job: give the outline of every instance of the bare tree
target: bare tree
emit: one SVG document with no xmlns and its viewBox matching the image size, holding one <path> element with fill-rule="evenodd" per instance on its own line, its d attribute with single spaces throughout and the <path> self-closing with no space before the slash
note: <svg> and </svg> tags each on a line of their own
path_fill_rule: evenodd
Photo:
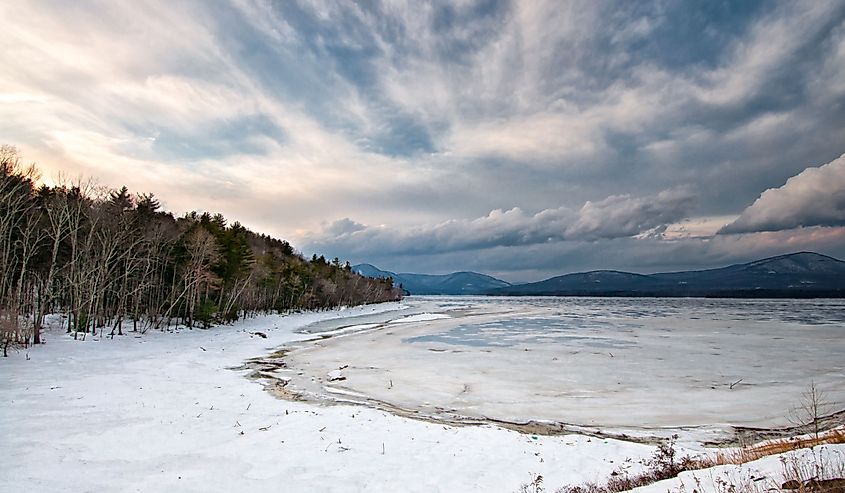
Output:
<svg viewBox="0 0 845 493">
<path fill-rule="evenodd" d="M 816 385 L 814 381 L 811 381 L 807 388 L 802 392 L 798 405 L 790 411 L 789 420 L 797 426 L 807 427 L 813 434 L 817 440 L 822 429 L 822 420 L 833 412 L 833 404 L 828 398 L 827 394 Z"/>
<path fill-rule="evenodd" d="M 3 144 L 0 148 L 0 337 L 6 354 L 9 346 L 14 343 L 27 343 L 32 332 L 30 267 L 43 235 L 38 227 L 37 204 L 33 193 L 34 183 L 39 177 L 37 170 L 34 165 L 24 166 L 19 156 L 17 149 Z"/>
<path fill-rule="evenodd" d="M 6 353 L 10 345 L 39 343 L 42 326 L 48 314 L 62 312 L 66 317 L 66 330 L 76 336 L 111 327 L 110 336 L 121 335 L 124 320 L 131 316 L 134 330 L 170 325 L 172 318 L 192 326 L 198 321 L 204 325 L 269 311 L 281 311 L 303 308 L 319 309 L 340 305 L 379 302 L 402 297 L 389 280 L 371 279 L 352 273 L 348 263 L 316 256 L 309 262 L 287 242 L 252 232 L 236 222 L 228 226 L 223 215 L 193 212 L 179 218 L 159 210 L 159 204 L 152 194 L 131 195 L 125 187 L 113 191 L 96 185 L 93 181 L 59 176 L 55 187 L 37 186 L 39 175 L 34 165 L 24 166 L 16 147 L 0 145 L 0 344 Z"/>
</svg>

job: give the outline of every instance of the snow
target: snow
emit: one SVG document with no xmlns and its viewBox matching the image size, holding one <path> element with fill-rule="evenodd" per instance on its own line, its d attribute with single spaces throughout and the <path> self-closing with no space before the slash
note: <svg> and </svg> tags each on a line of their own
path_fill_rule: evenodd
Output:
<svg viewBox="0 0 845 493">
<path fill-rule="evenodd" d="M 438 320 L 451 318 L 449 315 L 441 313 L 420 313 L 422 314 L 413 315 L 390 321 L 391 324 L 420 322 Z"/>
<path fill-rule="evenodd" d="M 41 491 L 170 491 L 179 492 L 256 491 L 514 491 L 540 473 L 548 492 L 564 485 L 601 482 L 624 463 L 634 473 L 655 450 L 655 446 L 579 435 L 541 436 L 521 433 L 494 426 L 451 426 L 422 419 L 411 419 L 355 403 L 383 395 L 407 405 L 421 417 L 447 398 L 469 416 L 489 405 L 510 404 L 519 418 L 536 417 L 525 390 L 491 387 L 487 404 L 476 396 L 486 383 L 468 380 L 482 374 L 490 381 L 539 367 L 513 365 L 526 358 L 537 360 L 541 345 L 523 326 L 495 329 L 495 338 L 508 341 L 509 346 L 471 346 L 433 341 L 402 342 L 411 337 L 449 334 L 450 327 L 506 320 L 528 320 L 525 315 L 549 317 L 548 300 L 529 299 L 505 303 L 463 298 L 412 298 L 405 302 L 285 316 L 265 316 L 207 330 L 179 330 L 76 340 L 52 328 L 46 335 L 47 344 L 0 359 L 0 450 L 0 492 Z M 275 397 L 241 365 L 251 358 L 268 356 L 282 346 L 294 349 L 282 359 L 302 366 L 271 372 L 273 377 L 302 385 L 307 381 L 315 393 L 331 397 L 332 401 L 290 401 Z M 721 491 L 714 478 L 778 477 L 783 466 L 777 456 L 742 466 L 721 466 L 641 489 L 645 492 L 698 488 L 701 493 Z M 799 324 L 802 344 L 833 329 L 820 320 L 814 325 L 780 319 L 770 306 L 741 305 L 727 319 L 758 318 L 760 309 L 770 314 L 766 324 Z M 617 304 L 597 313 L 582 307 L 567 307 L 567 314 L 579 313 L 591 321 L 603 321 L 627 312 L 630 319 L 654 318 L 656 308 L 638 307 L 639 313 L 631 316 L 631 305 Z M 838 352 L 842 339 L 822 339 L 827 346 L 806 348 L 820 364 L 833 367 L 823 350 Z M 630 333 L 610 324 L 579 343 L 631 337 Z M 487 373 L 484 350 L 496 351 L 503 373 Z M 527 391 L 534 392 L 533 382 L 559 376 L 560 371 L 527 374 Z M 680 448 L 687 454 L 705 451 L 690 435 Z M 714 307 L 707 305 L 693 312 L 677 309 L 670 316 L 702 316 Z M 724 332 L 732 343 L 750 324 L 741 319 L 734 330 Z M 719 315 L 693 326 L 725 329 Z M 382 366 L 389 348 L 397 359 L 411 356 L 401 364 Z M 679 390 L 658 392 L 653 404 Z M 800 317 L 801 304 L 783 310 Z M 831 452 L 845 453 L 842 445 L 828 447 Z M 614 348 L 615 358 L 621 358 L 626 348 Z M 644 334 L 660 335 L 660 330 L 645 328 Z M 418 353 L 450 358 L 425 359 Z M 812 313 L 832 316 L 817 306 Z M 347 378 L 326 384 L 332 375 Z M 412 378 L 424 376 L 431 381 L 415 382 Z M 695 340 L 687 333 L 682 343 Z M 589 364 L 580 371 L 595 371 Z"/>
<path fill-rule="evenodd" d="M 0 465 L 0 492 L 119 491 L 229 492 L 234 491 L 514 491 L 534 474 L 542 474 L 549 485 L 600 480 L 612 471 L 618 459 L 628 457 L 638 460 L 652 454 L 652 446 L 573 435 L 549 437 L 527 435 L 491 426 L 454 427 L 400 417 L 358 405 L 319 405 L 281 400 L 264 390 L 260 382 L 247 379 L 245 370 L 232 370 L 251 357 L 266 355 L 282 344 L 314 337 L 301 329 L 330 318 L 366 316 L 406 307 L 396 304 L 329 312 L 263 317 L 207 330 L 183 330 L 161 333 L 75 341 L 58 331 L 47 333 L 46 344 L 0 360 L 0 433 L 4 458 Z M 265 332 L 267 340 L 249 333 Z"/>
<path fill-rule="evenodd" d="M 342 373 L 343 372 L 339 369 L 327 372 L 327 380 L 330 381 L 334 381 L 345 380 L 345 378 Z"/>
<path fill-rule="evenodd" d="M 828 479 L 841 478 L 844 472 L 842 468 L 845 463 L 845 444 L 819 446 L 765 457 L 742 465 L 724 465 L 701 470 L 683 472 L 677 477 L 631 490 L 637 493 L 662 493 L 678 491 L 696 491 L 700 493 L 723 493 L 728 490 L 724 485 L 736 485 L 738 491 L 781 491 L 780 487 L 787 477 L 795 477 L 786 470 L 796 466 L 813 472 L 805 473 L 802 479 Z"/>
</svg>

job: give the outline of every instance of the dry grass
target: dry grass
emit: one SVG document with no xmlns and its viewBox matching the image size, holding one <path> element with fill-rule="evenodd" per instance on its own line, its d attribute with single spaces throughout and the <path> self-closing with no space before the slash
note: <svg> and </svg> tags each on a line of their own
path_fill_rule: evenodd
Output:
<svg viewBox="0 0 845 493">
<path fill-rule="evenodd" d="M 795 456 L 781 459 L 783 470 L 783 482 L 779 485 L 781 492 L 785 490 L 794 493 L 845 493 L 845 463 L 841 454 L 829 454 L 822 450 L 813 449 L 812 454 L 812 460 L 801 460 Z"/>
<path fill-rule="evenodd" d="M 845 454 L 820 447 L 820 448 L 805 449 L 804 453 L 780 457 L 782 471 L 779 476 L 765 477 L 741 476 L 737 478 L 717 477 L 712 481 L 717 493 L 845 493 Z M 693 475 L 696 492 L 702 485 L 701 479 Z M 687 491 L 682 482 L 680 492 Z"/>
<path fill-rule="evenodd" d="M 678 437 L 674 435 L 671 440 L 659 446 L 652 458 L 643 463 L 647 468 L 643 471 L 632 475 L 621 469 L 613 472 L 604 484 L 590 483 L 574 486 L 564 486 L 556 491 L 562 493 L 617 493 L 648 485 L 662 480 L 674 478 L 682 472 L 701 468 L 699 460 L 691 457 L 684 457 L 678 458 L 675 448 L 675 441 Z"/>
<path fill-rule="evenodd" d="M 677 457 L 674 439 L 660 446 L 653 457 L 643 464 L 647 467 L 644 471 L 634 474 L 621 470 L 613 472 L 604 484 L 590 483 L 573 486 L 564 486 L 556 491 L 563 493 L 619 493 L 667 479 L 677 477 L 681 472 L 702 470 L 721 465 L 740 465 L 765 457 L 827 444 L 845 444 L 845 427 L 839 427 L 816 435 L 769 441 L 700 457 Z M 813 460 L 803 462 L 796 457 L 783 460 L 783 481 L 762 489 L 760 484 L 750 481 L 746 484 L 732 484 L 726 483 L 718 485 L 725 493 L 761 493 L 774 491 L 797 493 L 845 493 L 842 482 L 820 484 L 819 478 L 841 478 L 845 473 L 845 466 L 839 453 L 832 458 L 821 457 L 813 450 Z M 543 491 L 542 477 L 538 476 L 535 480 L 522 486 L 520 493 L 537 493 Z"/>
<path fill-rule="evenodd" d="M 845 443 L 845 428 L 841 427 L 823 432 L 816 435 L 768 441 L 758 444 L 739 448 L 727 451 L 719 451 L 713 456 L 700 459 L 701 463 L 706 467 L 731 464 L 737 465 L 747 463 L 768 456 L 775 455 L 804 448 L 808 448 L 826 444 L 840 444 Z"/>
</svg>

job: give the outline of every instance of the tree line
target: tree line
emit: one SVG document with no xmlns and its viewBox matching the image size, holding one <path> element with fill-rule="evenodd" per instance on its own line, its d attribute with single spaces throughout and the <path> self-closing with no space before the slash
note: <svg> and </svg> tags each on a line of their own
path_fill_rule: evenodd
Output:
<svg viewBox="0 0 845 493">
<path fill-rule="evenodd" d="M 125 329 L 143 332 L 176 324 L 205 327 L 261 313 L 376 303 L 401 299 L 402 293 L 390 279 L 365 278 L 352 271 L 349 264 L 315 255 L 308 261 L 287 242 L 250 231 L 237 222 L 230 224 L 222 215 L 192 212 L 180 217 L 164 211 L 153 194 L 131 194 L 125 186 L 114 191 L 83 180 L 50 186 L 40 184 L 37 166 L 23 164 L 17 148 L 5 145 L 0 148 L 0 339 L 5 356 L 10 345 L 40 344 L 42 326 L 48 314 L 62 314 L 67 333 L 76 335 L 95 332 L 121 335 Z"/>
</svg>

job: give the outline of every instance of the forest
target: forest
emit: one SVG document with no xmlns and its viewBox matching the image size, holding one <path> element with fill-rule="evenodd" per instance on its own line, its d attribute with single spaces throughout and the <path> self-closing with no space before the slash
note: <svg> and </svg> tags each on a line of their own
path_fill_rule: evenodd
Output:
<svg viewBox="0 0 845 493">
<path fill-rule="evenodd" d="M 320 309 L 399 300 L 403 291 L 394 287 L 392 279 L 365 278 L 353 272 L 348 262 L 315 256 L 307 260 L 286 241 L 250 231 L 237 222 L 230 223 L 221 214 L 190 212 L 179 218 L 163 210 L 153 194 L 131 194 L 126 187 L 110 189 L 90 181 L 61 179 L 54 187 L 43 184 L 35 164 L 25 165 L 16 147 L 3 145 L 0 149 L 0 338 L 5 357 L 10 346 L 39 344 L 46 315 L 62 313 L 67 332 L 75 336 L 98 332 L 113 337 L 128 331 L 144 332 L 177 324 L 205 328 L 262 313 Z"/>
</svg>

